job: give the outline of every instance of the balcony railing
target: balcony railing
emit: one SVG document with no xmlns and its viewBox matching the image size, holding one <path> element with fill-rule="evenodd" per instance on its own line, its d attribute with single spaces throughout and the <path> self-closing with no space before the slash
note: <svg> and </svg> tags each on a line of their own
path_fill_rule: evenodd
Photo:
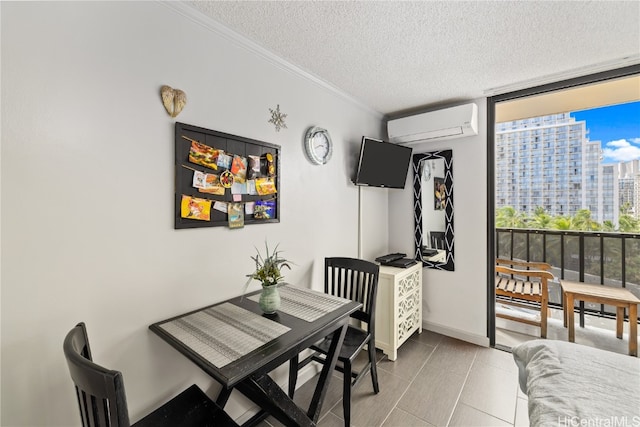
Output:
<svg viewBox="0 0 640 427">
<path fill-rule="evenodd" d="M 497 256 L 501 258 L 548 262 L 553 266 L 553 273 L 558 279 L 562 279 L 606 286 L 627 288 L 640 299 L 640 234 L 526 229 L 496 228 Z M 587 313 L 605 317 L 615 317 L 616 313 L 615 307 L 603 304 L 587 303 L 584 308 Z M 552 307 L 562 308 L 562 294 L 559 282 L 551 282 L 549 286 L 549 302 Z M 628 312 L 624 316 L 628 319 Z"/>
</svg>

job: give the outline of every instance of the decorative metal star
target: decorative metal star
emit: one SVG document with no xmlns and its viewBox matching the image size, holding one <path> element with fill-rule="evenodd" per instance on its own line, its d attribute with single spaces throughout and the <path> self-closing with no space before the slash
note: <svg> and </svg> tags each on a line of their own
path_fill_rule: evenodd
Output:
<svg viewBox="0 0 640 427">
<path fill-rule="evenodd" d="M 284 120 L 287 116 L 288 115 L 280 112 L 279 104 L 278 104 L 275 110 L 269 108 L 269 110 L 271 114 L 271 119 L 267 122 L 273 123 L 277 132 L 279 132 L 281 128 L 287 128 L 287 127 Z"/>
</svg>

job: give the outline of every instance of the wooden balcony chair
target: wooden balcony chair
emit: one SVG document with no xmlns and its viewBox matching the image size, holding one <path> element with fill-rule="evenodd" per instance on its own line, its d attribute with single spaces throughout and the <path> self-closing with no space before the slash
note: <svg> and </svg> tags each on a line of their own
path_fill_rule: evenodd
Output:
<svg viewBox="0 0 640 427">
<path fill-rule="evenodd" d="M 325 258 L 324 292 L 336 296 L 363 303 L 362 308 L 351 315 L 355 319 L 359 321 L 360 325 L 364 325 L 364 329 L 352 324 L 348 326 L 335 369 L 343 373 L 343 407 L 345 426 L 350 426 L 351 400 L 351 391 L 369 371 L 370 371 L 374 393 L 379 392 L 376 364 L 375 339 L 375 311 L 379 272 L 379 265 L 365 260 L 349 258 Z M 325 364 L 325 356 L 329 350 L 330 340 L 326 339 L 310 348 L 315 352 L 300 362 L 298 356 L 290 360 L 289 375 L 289 394 L 292 398 L 295 391 L 298 370 L 313 361 Z M 352 368 L 353 362 L 366 345 L 368 353 L 368 361 L 363 368 L 355 373 Z"/>
<path fill-rule="evenodd" d="M 130 427 L 130 423 L 122 373 L 118 371 L 107 369 L 93 362 L 86 329 L 84 323 L 80 323 L 66 335 L 63 345 L 64 352 L 75 387 L 83 427 Z M 210 400 L 198 386 L 194 384 L 160 407 L 134 424 L 137 427 L 209 427 L 238 426 L 215 402 Z"/>
<path fill-rule="evenodd" d="M 496 312 L 496 317 L 499 317 L 540 327 L 540 338 L 546 338 L 547 332 L 547 318 L 549 314 L 548 305 L 548 281 L 554 278 L 551 272 L 551 265 L 547 263 L 502 259 L 497 258 L 495 269 L 496 273 L 495 284 L 496 302 L 509 305 L 530 308 L 532 307 L 523 302 L 537 302 L 540 306 L 540 321 Z"/>
</svg>

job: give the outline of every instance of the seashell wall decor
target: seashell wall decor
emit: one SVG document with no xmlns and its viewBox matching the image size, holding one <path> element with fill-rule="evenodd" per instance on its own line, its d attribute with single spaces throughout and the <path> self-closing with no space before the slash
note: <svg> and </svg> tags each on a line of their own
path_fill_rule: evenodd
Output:
<svg viewBox="0 0 640 427">
<path fill-rule="evenodd" d="M 161 96 L 164 107 L 171 117 L 176 117 L 183 109 L 186 104 L 187 100 L 186 94 L 182 90 L 174 89 L 164 84 L 161 88 Z"/>
</svg>

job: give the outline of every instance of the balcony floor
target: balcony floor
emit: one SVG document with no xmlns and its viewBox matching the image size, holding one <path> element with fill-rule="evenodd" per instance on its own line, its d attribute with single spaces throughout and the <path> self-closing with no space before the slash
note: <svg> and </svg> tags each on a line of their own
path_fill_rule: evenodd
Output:
<svg viewBox="0 0 640 427">
<path fill-rule="evenodd" d="M 579 315 L 576 311 L 575 318 L 575 342 L 589 346 L 624 354 L 628 354 L 629 344 L 629 323 L 625 321 L 623 327 L 623 339 L 618 339 L 615 335 L 615 320 L 585 314 L 585 328 L 580 328 L 579 323 Z M 496 318 L 496 345 L 510 348 L 520 343 L 539 338 L 540 329 L 534 326 L 501 318 Z M 551 309 L 551 315 L 548 319 L 547 339 L 568 341 L 568 330 L 563 325 L 563 311 L 556 309 Z"/>
</svg>

